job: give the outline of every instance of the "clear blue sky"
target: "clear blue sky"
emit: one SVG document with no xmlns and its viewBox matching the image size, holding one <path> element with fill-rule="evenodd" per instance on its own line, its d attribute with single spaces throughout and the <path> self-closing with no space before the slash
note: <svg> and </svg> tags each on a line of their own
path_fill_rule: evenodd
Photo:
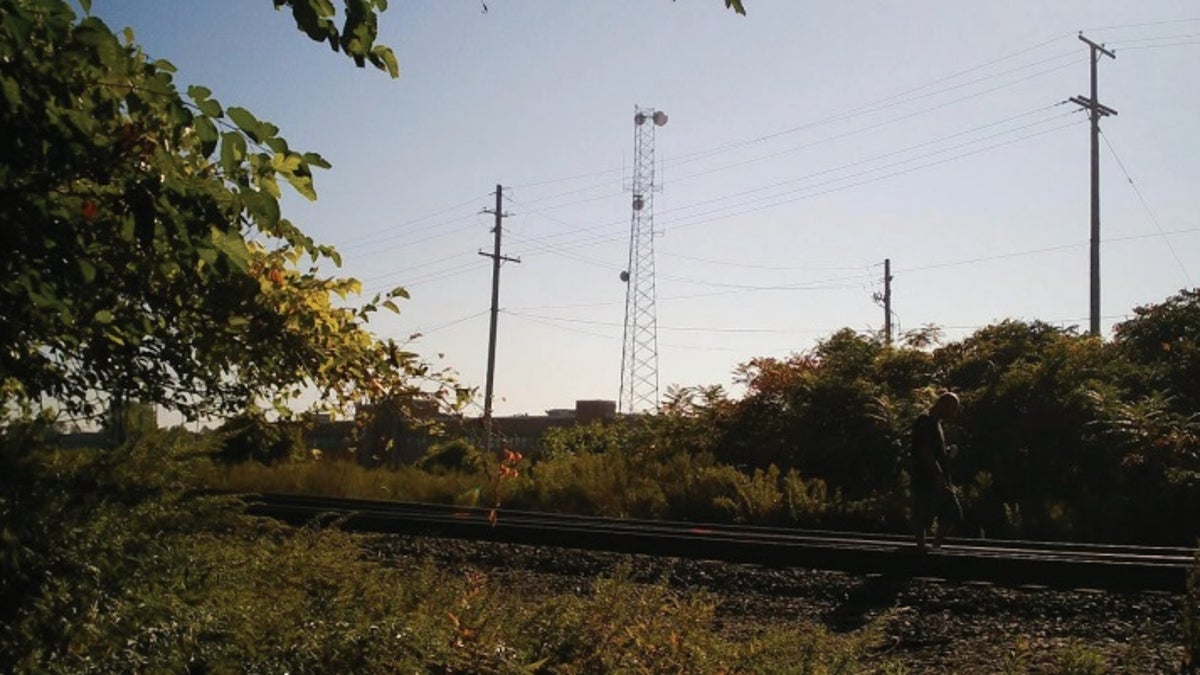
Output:
<svg viewBox="0 0 1200 675">
<path fill-rule="evenodd" d="M 413 298 L 374 327 L 384 337 L 424 333 L 414 348 L 483 390 L 490 293 L 490 216 L 481 215 L 497 182 L 507 189 L 504 253 L 522 260 L 502 268 L 496 413 L 533 413 L 593 398 L 617 399 L 619 383 L 630 199 L 622 189 L 632 154 L 634 104 L 663 109 L 671 118 L 656 136 L 662 191 L 655 203 L 660 382 L 667 385 L 730 385 L 733 367 L 756 356 L 787 356 L 844 327 L 870 332 L 882 328 L 882 261 L 892 259 L 895 319 L 900 331 L 936 323 L 950 341 L 1005 317 L 1088 327 L 1089 140 L 1086 116 L 1065 98 L 1088 94 L 1088 59 L 1078 31 L 1117 50 L 1101 62 L 1099 100 L 1120 113 L 1103 121 L 1102 166 L 1102 313 L 1105 332 L 1138 307 L 1200 283 L 1200 10 L 1194 0 L 835 1 L 747 0 L 748 17 L 736 16 L 716 0 L 488 0 L 485 14 L 478 0 L 395 2 L 382 18 L 382 41 L 395 48 L 403 72 L 398 80 L 353 65 L 303 36 L 268 0 L 165 3 L 160 0 L 95 0 L 93 11 L 116 29 L 129 25 L 150 54 L 176 63 L 180 84 L 205 84 L 225 105 L 241 105 L 279 126 L 293 147 L 321 152 L 335 167 L 317 176 L 318 203 L 288 198 L 284 213 L 316 238 L 341 248 L 344 274 L 361 278 L 369 291 L 405 285 Z"/>
</svg>

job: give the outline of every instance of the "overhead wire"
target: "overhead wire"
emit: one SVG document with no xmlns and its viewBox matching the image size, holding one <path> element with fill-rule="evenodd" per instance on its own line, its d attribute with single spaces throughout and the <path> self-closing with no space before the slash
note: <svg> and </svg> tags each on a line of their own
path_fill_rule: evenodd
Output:
<svg viewBox="0 0 1200 675">
<path fill-rule="evenodd" d="M 751 212 L 834 191 L 892 177 L 981 152 L 1070 126 L 1066 125 L 981 148 L 947 158 L 899 171 L 817 193 L 766 205 L 738 213 L 721 213 L 730 209 L 735 209 L 766 200 L 778 199 L 783 196 L 841 182 L 891 168 L 905 165 L 918 160 L 932 157 L 969 146 L 980 141 L 996 138 L 1051 121 L 1047 119 L 972 141 L 911 158 L 811 185 L 795 190 L 791 190 L 700 213 L 701 217 L 719 213 L 722 215 L 706 220 L 684 219 L 683 223 L 676 222 L 675 229 L 702 224 L 718 218 L 732 217 L 747 212 Z M 569 251 L 567 246 L 554 244 L 544 240 L 509 231 L 511 236 L 519 241 L 524 241 L 538 251 L 565 256 L 578 261 L 608 269 L 614 267 L 612 263 L 585 256 Z M 741 284 L 728 284 L 706 280 L 700 280 L 670 275 L 660 275 L 662 279 L 715 287 L 722 287 L 736 289 L 755 289 L 760 287 Z M 415 285 L 441 279 L 470 267 L 469 265 L 461 265 L 450 270 L 421 276 L 411 281 L 407 285 Z M 815 176 L 876 160 L 883 157 L 892 156 L 916 148 L 928 146 L 936 141 L 921 144 L 899 151 L 895 151 L 857 162 L 850 163 L 832 170 L 828 170 L 809 175 Z M 612 235 L 586 240 L 583 244 L 588 246 L 608 241 L 617 241 Z M 795 287 L 789 286 L 776 286 L 771 288 L 777 290 L 787 290 Z M 510 201 L 518 206 L 522 203 L 509 195 Z M 961 132 L 945 138 L 955 138 L 967 132 Z M 1006 121 L 1028 115 L 1023 113 Z M 997 124 L 993 123 L 979 128 L 986 128 Z M 544 214 L 538 214 L 546 217 L 553 218 Z M 688 208 L 683 206 L 680 210 Z"/>
<path fill-rule="evenodd" d="M 762 136 L 745 141 L 674 158 L 671 164 L 686 163 L 700 160 L 698 155 L 709 156 L 750 144 L 757 143 L 821 124 L 842 120 L 870 112 L 886 103 L 890 103 L 934 86 L 1029 52 L 1049 44 L 1063 36 L 1057 36 L 973 67 L 962 70 L 917 87 L 911 88 L 844 112 L 826 118 Z M 1064 52 L 1042 60 L 945 88 L 905 99 L 900 103 L 905 103 L 926 98 L 951 91 L 1057 60 L 1069 55 Z M 1026 77 L 979 92 L 930 108 L 903 115 L 900 119 L 921 115 L 957 102 L 980 96 L 1034 77 L 1038 77 L 1066 66 L 1064 65 L 1036 73 Z M 380 237 L 353 240 L 343 245 L 346 249 L 360 248 L 403 236 L 404 232 L 399 231 L 386 234 Z M 524 188 L 562 182 L 580 178 L 615 173 L 615 168 L 601 171 L 584 173 L 564 178 L 547 180 L 524 184 Z M 673 179 L 679 181 L 738 166 L 751 161 L 757 161 L 800 149 L 796 148 L 775 153 L 762 158 L 755 158 Z M 539 214 L 551 209 L 559 209 L 610 198 L 616 194 L 606 194 L 568 203 L 548 206 L 538 209 Z M 415 225 L 428 219 L 474 202 L 480 198 L 476 197 L 471 199 L 411 221 L 399 227 Z M 608 183 L 604 183 L 531 200 L 529 204 L 541 203 L 563 196 L 605 187 Z M 894 119 L 863 129 L 857 130 L 815 142 L 820 143 L 850 135 L 895 122 Z M 439 234 L 419 241 L 424 242 L 461 231 Z M 605 223 L 602 227 L 609 227 L 622 221 L 614 223 Z M 374 255 L 384 251 L 378 250 L 368 255 Z"/>
<path fill-rule="evenodd" d="M 780 199 L 786 195 L 794 194 L 834 184 L 889 168 L 905 164 L 913 160 L 907 160 L 826 181 L 789 191 L 756 199 L 729 207 L 723 207 L 693 216 L 694 220 L 683 223 L 675 222 L 673 226 L 674 230 L 692 227 L 735 216 L 744 215 L 780 206 L 903 175 L 968 157 L 1061 130 L 1077 124 L 1073 122 L 952 156 L 885 174 L 811 193 Z M 736 209 L 764 201 L 770 202 L 760 206 L 756 206 L 731 213 L 719 213 L 732 208 Z M 945 151 L 939 151 L 916 159 L 935 155 Z M 705 218 L 712 214 L 721 214 Z"/>
<path fill-rule="evenodd" d="M 1075 51 L 1061 53 L 1035 62 L 935 91 L 905 98 L 909 95 L 1038 49 L 1070 35 L 1062 34 L 981 64 L 942 77 L 922 85 L 904 90 L 857 107 L 816 120 L 753 138 L 682 154 L 664 162 L 672 166 L 694 162 L 719 154 L 819 126 L 852 118 L 941 94 L 1074 55 Z M 531 187 L 568 181 L 574 179 L 616 173 L 618 169 L 608 169 L 569 177 L 524 184 L 516 187 Z M 979 96 L 992 91 L 1053 72 L 1070 64 L 1066 64 L 947 103 L 936 108 Z M 544 198 L 532 199 L 529 203 L 538 203 L 561 196 L 605 186 L 607 182 L 578 190 L 574 190 Z M 552 207 L 560 208 L 566 205 Z"/>
<path fill-rule="evenodd" d="M 1048 111 L 1062 104 L 1058 103 L 1009 117 L 999 121 L 979 126 L 960 132 L 848 163 L 759 187 L 694 203 L 674 209 L 679 211 L 765 191 L 841 171 L 941 143 L 1034 114 Z M 893 167 L 905 163 L 960 149 L 979 142 L 989 140 L 1044 124 L 1051 121 L 1075 114 L 1076 110 L 1062 115 L 1051 116 L 1034 122 L 921 155 L 842 178 L 852 178 L 874 171 Z"/>
<path fill-rule="evenodd" d="M 1200 45 L 1200 40 L 1196 41 L 1190 41 L 1164 44 L 1142 45 L 1137 45 L 1130 47 L 1121 48 L 1123 52 L 1131 51 L 1135 50 L 1154 49 L 1174 47 Z"/>
<path fill-rule="evenodd" d="M 1169 25 L 1184 23 L 1191 23 L 1200 22 L 1200 17 L 1183 17 L 1178 18 L 1149 22 L 1145 22 L 1095 27 L 1086 29 L 1081 32 L 1097 32 L 1101 31 L 1154 26 Z"/>
<path fill-rule="evenodd" d="M 727 209 L 734 209 L 765 200 L 777 199 L 783 196 L 855 178 L 967 147 L 973 144 L 1035 127 L 1066 116 L 1073 115 L 1078 111 L 1045 118 L 1029 124 L 956 145 L 845 176 L 707 211 L 678 219 L 678 213 L 783 186 L 808 180 L 940 143 L 1050 109 L 1062 104 L 1053 104 L 943 137 L 790 179 L 677 207 L 672 210 L 674 230 L 690 225 L 688 219 L 718 213 Z M 617 241 L 619 235 L 614 233 L 597 234 L 580 238 L 579 234 L 610 228 L 627 223 L 625 219 L 604 222 L 597 225 L 578 227 L 535 208 L 529 212 L 567 226 L 569 231 L 537 239 L 546 247 L 561 250 Z M 1008 144 L 1000 143 L 972 152 L 964 153 L 948 159 L 964 157 Z M 576 241 L 554 245 L 548 240 L 575 235 Z M 936 165 L 943 162 L 931 162 L 913 170 Z M 874 181 L 869 179 L 845 187 L 852 187 Z M 1032 134 L 1011 141 L 1024 140 L 1040 134 Z M 720 216 L 731 217 L 747 212 L 737 212 Z M 905 172 L 896 172 L 878 179 L 900 175 Z M 826 194 L 831 191 L 824 191 L 817 194 Z M 1053 131 L 1068 125 L 1046 131 Z M 779 203 L 790 203 L 794 200 Z"/>
<path fill-rule="evenodd" d="M 377 240 L 385 240 L 404 235 L 405 229 L 422 222 L 478 202 L 488 195 L 476 196 L 462 202 L 416 218 L 411 219 L 397 225 L 388 225 L 369 232 L 359 234 L 342 242 L 341 247 L 350 248 L 368 245 Z"/>
<path fill-rule="evenodd" d="M 699 151 L 682 155 L 674 159 L 676 163 L 689 163 L 698 159 L 722 152 L 747 146 L 821 125 L 848 119 L 884 109 L 894 107 L 896 100 L 925 89 L 1029 52 L 1061 39 L 1066 35 L 1059 35 L 1036 44 L 982 64 L 939 78 L 931 82 L 893 94 L 871 102 L 831 116 L 747 140 L 729 144 L 705 151 Z M 920 95 L 900 102 L 905 103 L 948 91 L 949 89 Z M 961 85 L 964 86 L 1014 71 L 1007 71 Z M 1022 68 L 1061 58 L 1064 53 Z"/>
<path fill-rule="evenodd" d="M 1105 133 L 1101 129 L 1100 134 L 1109 150 L 1140 202 L 1184 276 L 1189 287 L 1193 285 L 1192 278 L 1170 240 L 1165 233 L 1158 220 L 1137 184 L 1133 180 L 1126 167 Z"/>
<path fill-rule="evenodd" d="M 781 193 L 769 195 L 764 197 L 705 212 L 691 216 L 691 222 L 684 224 L 696 225 L 706 221 L 696 221 L 695 218 L 733 209 L 742 209 L 749 205 L 755 204 L 765 200 L 776 200 L 786 195 L 810 190 L 827 185 L 835 185 L 854 178 L 864 176 L 869 176 L 880 171 L 900 166 L 924 159 L 934 157 L 941 154 L 969 146 L 971 144 L 962 144 L 951 148 L 943 149 L 935 152 L 913 158 L 909 158 L 903 162 L 898 162 L 842 177 L 808 186 L 799 189 Z M 761 210 L 764 208 L 769 208 L 801 199 L 809 198 L 818 194 L 826 194 L 831 191 L 843 189 L 891 177 L 912 171 L 918 170 L 963 157 L 968 156 L 1030 138 L 1046 133 L 1052 132 L 1070 125 L 1063 125 L 1035 134 L 1030 134 L 1020 138 L 1012 139 L 1003 143 L 995 144 L 989 146 L 951 157 L 913 167 L 909 167 L 902 171 L 895 172 L 882 176 L 876 176 L 863 181 L 848 185 L 841 185 L 833 189 L 814 194 L 803 195 L 794 199 L 789 199 L 783 202 L 778 202 L 736 213 L 726 213 L 720 217 L 731 217 L 745 213 Z M 543 252 L 560 254 L 564 254 L 564 247 L 551 245 L 542 240 L 534 237 L 529 237 L 525 240 L 531 245 L 535 245 Z M 598 237 L 583 244 L 588 245 L 593 245 L 615 240 L 610 236 L 605 237 Z M 586 256 L 577 256 L 576 259 L 584 260 L 592 264 L 597 264 L 607 268 L 613 266 L 605 262 L 592 259 L 587 259 Z M 569 179 L 616 172 L 613 170 L 607 170 L 603 172 L 595 172 L 588 174 L 580 174 L 575 177 L 569 177 Z M 527 184 L 525 186 L 543 185 L 557 182 L 561 182 L 568 179 L 557 179 L 549 181 L 543 181 L 539 183 Z M 600 228 L 603 227 L 610 227 L 616 224 L 624 224 L 624 219 L 610 223 L 606 223 L 592 227 Z M 692 204 L 684 207 L 680 207 L 674 210 L 675 212 L 698 208 L 698 204 Z M 730 284 L 736 290 L 744 290 L 747 288 L 759 288 L 754 286 Z M 581 200 L 585 202 L 608 198 L 615 195 L 605 195 L 584 200 Z M 532 212 L 545 217 L 549 218 L 549 216 L 541 211 L 549 209 L 542 209 Z M 1012 133 L 1016 130 L 1010 130 L 1010 131 L 988 137 L 993 138 Z M 573 234 L 577 235 L 581 228 L 575 228 Z M 1041 121 L 1028 126 L 1034 126 L 1047 122 Z M 564 208 L 569 205 L 559 205 L 552 208 Z M 1038 63 L 1042 63 L 1059 57 L 1053 57 Z M 719 285 L 719 283 L 707 282 L 702 282 L 712 285 Z M 1041 45 L 1036 45 L 1024 51 L 1028 51 Z M 544 201 L 551 198 L 543 198 L 535 201 Z M 1002 121 L 984 126 L 994 126 Z M 727 199 L 733 198 L 737 195 L 728 195 Z M 574 190 L 570 193 L 577 193 L 583 190 Z M 584 188 L 584 190 L 593 189 L 599 186 L 588 188 Z M 694 281 L 696 280 L 679 279 L 682 281 Z M 980 140 L 988 140 L 986 139 L 976 139 L 976 144 Z M 888 155 L 893 155 L 901 151 L 897 151 Z M 948 76 L 943 80 L 951 78 L 954 76 Z M 1034 111 L 1022 114 L 1032 114 Z M 922 145 L 928 145 L 934 142 L 930 142 Z M 1036 74 L 1030 77 L 1038 76 L 1040 74 Z M 975 68 L 963 72 L 969 72 Z M 566 224 L 565 221 L 557 221 Z M 580 245 L 578 244 L 567 244 L 570 245 Z"/>
<path fill-rule="evenodd" d="M 413 332 L 413 337 L 425 336 L 451 327 L 479 317 L 490 312 L 490 308 L 475 313 L 452 320 L 443 323 L 437 324 L 430 328 L 419 329 Z"/>
</svg>

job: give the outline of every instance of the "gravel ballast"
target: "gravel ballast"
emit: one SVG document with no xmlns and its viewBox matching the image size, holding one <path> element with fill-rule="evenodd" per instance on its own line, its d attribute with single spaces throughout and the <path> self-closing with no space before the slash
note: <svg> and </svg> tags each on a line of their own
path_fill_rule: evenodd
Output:
<svg viewBox="0 0 1200 675">
<path fill-rule="evenodd" d="M 834 571 L 767 567 L 753 565 L 410 536 L 374 535 L 366 537 L 367 549 L 384 562 L 399 564 L 415 560 L 431 560 L 444 568 L 479 571 L 531 596 L 585 592 L 593 581 L 623 566 L 633 571 L 633 579 L 648 583 L 665 582 L 679 591 L 703 590 L 717 598 L 719 628 L 732 634 L 779 622 L 817 623 L 836 633 L 851 632 L 877 621 L 884 631 L 873 659 L 901 661 L 911 673 L 1057 672 L 1054 664 L 1066 652 L 1083 649 L 1102 655 L 1112 672 L 1177 673 L 1182 659 L 1182 593 L 1062 590 L 1033 587 L 1007 587 L 981 583 L 953 583 L 931 578 L 893 578 L 883 575 L 852 575 Z"/>
</svg>

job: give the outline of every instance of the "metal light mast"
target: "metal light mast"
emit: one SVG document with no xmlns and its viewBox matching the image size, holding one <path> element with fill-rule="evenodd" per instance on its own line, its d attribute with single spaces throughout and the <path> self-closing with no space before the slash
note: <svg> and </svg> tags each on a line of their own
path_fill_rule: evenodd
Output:
<svg viewBox="0 0 1200 675">
<path fill-rule="evenodd" d="M 634 159 L 632 179 L 629 188 L 632 193 L 632 209 L 628 266 L 620 276 L 626 284 L 626 298 L 619 411 L 629 413 L 658 408 L 657 336 L 654 256 L 653 193 L 662 189 L 655 182 L 654 147 L 656 128 L 666 124 L 667 116 L 663 111 L 635 106 L 634 125 Z"/>
</svg>

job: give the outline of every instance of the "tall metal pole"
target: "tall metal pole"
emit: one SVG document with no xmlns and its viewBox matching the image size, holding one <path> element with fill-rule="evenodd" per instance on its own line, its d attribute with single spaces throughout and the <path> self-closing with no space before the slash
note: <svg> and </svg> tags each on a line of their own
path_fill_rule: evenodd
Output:
<svg viewBox="0 0 1200 675">
<path fill-rule="evenodd" d="M 484 209 L 483 213 L 491 213 L 495 216 L 493 253 L 489 254 L 482 251 L 478 253 L 493 260 L 492 276 L 490 318 L 484 408 L 484 418 L 487 450 L 492 450 L 492 417 L 498 312 L 500 269 L 501 261 L 520 262 L 519 258 L 511 258 L 501 255 L 502 233 L 502 220 L 509 215 L 502 210 L 503 187 L 497 183 L 495 195 L 495 210 Z"/>
<path fill-rule="evenodd" d="M 1101 53 L 1115 60 L 1115 53 L 1079 34 L 1079 39 L 1089 46 L 1090 85 L 1090 98 L 1074 97 L 1069 99 L 1089 111 L 1090 125 L 1090 156 L 1091 166 L 1090 187 L 1091 191 L 1090 262 L 1090 335 L 1100 336 L 1100 225 L 1099 162 L 1099 121 L 1102 116 L 1117 115 L 1116 111 L 1099 103 L 1097 65 Z"/>
<path fill-rule="evenodd" d="M 892 323 L 891 300 L 891 286 L 892 276 L 890 270 L 890 258 L 884 260 L 884 295 L 883 299 L 885 315 L 885 344 L 889 346 L 892 344 Z"/>
</svg>

